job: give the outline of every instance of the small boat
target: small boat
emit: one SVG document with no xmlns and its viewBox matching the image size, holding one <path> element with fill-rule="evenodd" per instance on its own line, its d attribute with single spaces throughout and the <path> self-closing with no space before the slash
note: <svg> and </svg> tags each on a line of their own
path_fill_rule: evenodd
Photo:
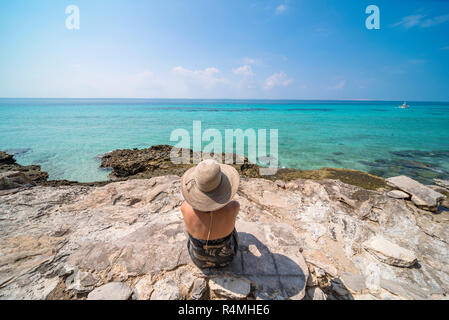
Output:
<svg viewBox="0 0 449 320">
<path fill-rule="evenodd" d="M 410 107 L 406 104 L 405 100 L 403 104 L 404 105 L 399 106 L 399 108 L 408 108 Z"/>
</svg>

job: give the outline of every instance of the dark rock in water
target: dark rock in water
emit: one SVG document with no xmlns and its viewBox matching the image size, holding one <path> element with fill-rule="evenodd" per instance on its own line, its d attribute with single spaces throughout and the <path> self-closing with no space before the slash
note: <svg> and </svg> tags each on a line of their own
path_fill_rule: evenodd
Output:
<svg viewBox="0 0 449 320">
<path fill-rule="evenodd" d="M 392 155 L 400 157 L 411 158 L 427 157 L 434 158 L 434 157 L 441 158 L 449 158 L 449 150 L 439 150 L 431 151 L 411 150 L 405 150 L 403 151 L 395 151 L 391 152 Z"/>
<path fill-rule="evenodd" d="M 342 164 L 342 162 L 337 159 L 327 158 L 323 160 L 329 161 L 337 165 L 341 166 Z"/>
<path fill-rule="evenodd" d="M 159 176 L 172 174 L 180 176 L 188 169 L 194 166 L 193 161 L 193 155 L 203 157 L 202 153 L 198 153 L 188 149 L 177 149 L 177 155 L 181 156 L 184 152 L 187 156 L 188 163 L 184 163 L 176 164 L 171 161 L 171 152 L 173 147 L 168 145 L 157 145 L 146 149 L 131 149 L 117 150 L 104 154 L 101 160 L 100 168 L 109 168 L 113 169 L 109 176 L 112 180 L 123 178 L 149 178 Z M 247 158 L 243 158 L 243 164 L 236 164 L 233 165 L 242 177 L 260 177 L 259 170 L 260 166 L 249 163 Z M 222 154 L 221 156 L 224 164 L 225 154 Z M 236 156 L 234 153 L 233 158 L 235 164 L 236 161 Z"/>
<path fill-rule="evenodd" d="M 12 171 L 16 171 L 21 172 L 29 179 L 34 183 L 38 183 L 37 184 L 46 182 L 48 178 L 48 173 L 42 171 L 39 165 L 22 166 L 22 165 L 16 163 L 16 161 L 12 155 L 5 152 L 0 151 L 0 173 Z"/>
<path fill-rule="evenodd" d="M 109 176 L 113 180 L 139 179 L 165 175 L 176 175 L 181 176 L 185 171 L 193 166 L 193 158 L 194 152 L 190 149 L 177 149 L 179 156 L 183 150 L 188 157 L 189 164 L 174 164 L 170 158 L 170 153 L 173 147 L 168 145 L 158 145 L 147 149 L 134 149 L 116 150 L 105 154 L 102 158 L 101 167 L 106 168 L 113 168 Z M 354 170 L 344 169 L 324 168 L 317 170 L 278 169 L 276 175 L 266 176 L 260 175 L 259 169 L 262 168 L 258 165 L 249 163 L 247 158 L 243 157 L 244 164 L 233 164 L 241 177 L 254 178 L 262 178 L 274 181 L 278 180 L 289 181 L 296 179 L 311 179 L 315 180 L 332 179 L 337 179 L 349 184 L 372 190 L 387 187 L 383 178 L 377 177 L 367 173 Z M 224 160 L 225 154 L 221 154 L 216 157 Z M 236 155 L 233 153 L 233 163 L 236 163 Z M 195 152 L 196 157 L 203 154 Z"/>
<path fill-rule="evenodd" d="M 445 151 L 431 151 L 433 152 L 414 150 L 407 150 L 409 151 L 391 152 L 399 158 L 387 159 L 378 159 L 374 161 L 361 161 L 359 162 L 370 168 L 368 171 L 369 173 L 387 178 L 393 176 L 405 175 L 425 184 L 431 184 L 434 178 L 443 179 L 449 176 L 449 172 L 438 164 L 442 161 L 438 157 L 445 156 Z M 405 159 L 405 157 L 409 157 L 411 159 Z"/>
<path fill-rule="evenodd" d="M 6 171 L 8 172 L 4 172 L 0 173 L 0 190 L 3 190 L 16 188 L 33 186 L 34 184 L 23 172 L 15 171 Z"/>
<path fill-rule="evenodd" d="M 2 151 L 0 151 L 0 165 L 7 164 L 14 164 L 15 162 L 13 155 L 7 153 Z"/>
<path fill-rule="evenodd" d="M 336 156 L 343 155 L 345 154 L 342 152 L 334 152 L 333 155 L 338 155 Z"/>
</svg>

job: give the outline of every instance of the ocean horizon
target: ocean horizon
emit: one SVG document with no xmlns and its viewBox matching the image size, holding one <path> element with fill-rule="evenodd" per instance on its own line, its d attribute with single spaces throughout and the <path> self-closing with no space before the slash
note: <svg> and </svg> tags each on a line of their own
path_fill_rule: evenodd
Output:
<svg viewBox="0 0 449 320">
<path fill-rule="evenodd" d="M 282 100 L 250 99 L 196 99 L 56 98 L 0 98 L 0 149 L 14 154 L 17 162 L 23 165 L 39 164 L 52 180 L 64 179 L 85 182 L 108 180 L 108 171 L 99 168 L 101 154 L 117 149 L 147 148 L 153 145 L 164 144 L 175 145 L 170 139 L 170 132 L 181 127 L 191 132 L 193 121 L 201 121 L 203 131 L 209 128 L 216 128 L 224 135 L 224 129 L 279 129 L 279 167 L 307 170 L 328 167 L 355 169 L 386 177 L 404 173 L 424 183 L 431 183 L 433 178 L 449 179 L 449 102 L 407 101 L 411 108 L 405 109 L 398 108 L 404 101 L 358 100 Z"/>
</svg>

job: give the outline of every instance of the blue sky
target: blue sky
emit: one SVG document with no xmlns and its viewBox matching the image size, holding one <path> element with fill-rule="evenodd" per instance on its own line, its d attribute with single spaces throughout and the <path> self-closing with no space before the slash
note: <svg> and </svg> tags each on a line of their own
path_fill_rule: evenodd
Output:
<svg viewBox="0 0 449 320">
<path fill-rule="evenodd" d="M 1 0 L 0 8 L 0 97 L 110 97 L 135 98 L 329 99 L 433 100 L 449 102 L 449 1 L 377 1 L 270 0 L 266 1 L 222 0 L 155 1 L 143 0 Z M 364 26 L 367 15 L 364 10 L 371 3 L 380 8 L 380 30 L 369 30 Z M 65 23 L 67 17 L 65 10 L 68 5 L 77 5 L 80 10 L 80 30 L 67 30 Z"/>
</svg>

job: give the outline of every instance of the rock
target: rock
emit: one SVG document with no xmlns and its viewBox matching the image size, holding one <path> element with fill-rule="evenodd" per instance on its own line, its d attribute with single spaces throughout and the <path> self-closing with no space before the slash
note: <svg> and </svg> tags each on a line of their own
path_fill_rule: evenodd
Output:
<svg viewBox="0 0 449 320">
<path fill-rule="evenodd" d="M 0 164 L 14 164 L 15 162 L 13 155 L 7 153 L 2 151 L 0 151 Z"/>
<path fill-rule="evenodd" d="M 101 158 L 101 168 L 113 168 L 109 176 L 113 180 L 153 178 L 151 177 L 166 175 L 176 175 L 181 176 L 188 169 L 193 166 L 193 156 L 203 158 L 203 153 L 194 152 L 190 149 L 177 149 L 167 145 L 157 145 L 147 149 L 131 149 L 117 150 L 104 154 Z M 260 171 L 260 166 L 250 163 L 246 157 L 243 157 L 243 163 L 231 165 L 239 172 L 241 177 L 256 178 L 263 178 L 275 181 L 279 180 L 282 186 L 287 181 L 302 179 L 312 179 L 316 180 L 333 179 L 338 179 L 346 183 L 351 184 L 373 190 L 375 190 L 386 186 L 384 179 L 364 172 L 349 169 L 329 168 L 324 168 L 317 170 L 300 170 L 288 168 L 284 168 L 278 169 L 275 175 L 269 176 L 261 176 Z M 171 151 L 178 152 L 179 157 L 183 151 L 188 157 L 188 164 L 176 164 L 170 160 Z M 225 163 L 225 154 L 221 154 L 222 163 Z M 237 156 L 233 154 L 234 164 Z M 220 154 L 216 157 L 220 160 Z"/>
<path fill-rule="evenodd" d="M 336 295 L 342 297 L 346 297 L 350 295 L 350 293 L 349 291 L 340 280 L 336 278 L 336 279 L 331 280 L 330 290 Z"/>
<path fill-rule="evenodd" d="M 287 188 L 286 187 L 286 185 L 284 181 L 280 180 L 276 180 L 275 183 L 277 186 L 283 189 Z"/>
<path fill-rule="evenodd" d="M 0 151 L 0 173 L 13 172 L 20 172 L 24 174 L 27 179 L 37 184 L 44 183 L 48 180 L 48 173 L 41 171 L 40 166 L 36 165 L 24 166 L 17 164 L 13 156 L 4 152 Z M 21 180 L 24 178 L 20 178 Z"/>
<path fill-rule="evenodd" d="M 126 281 L 134 290 L 133 299 L 231 299 L 274 299 L 281 300 L 310 298 L 310 286 L 317 287 L 326 292 L 327 299 L 350 299 L 365 295 L 380 299 L 412 299 L 418 295 L 430 299 L 444 299 L 444 292 L 449 292 L 449 250 L 448 231 L 449 217 L 445 211 L 435 214 L 420 209 L 406 201 L 389 198 L 384 191 L 371 191 L 333 179 L 315 180 L 299 179 L 290 181 L 296 187 L 281 189 L 274 181 L 252 178 L 242 178 L 236 199 L 241 207 L 236 223 L 239 240 L 239 249 L 233 262 L 228 267 L 218 270 L 200 270 L 191 261 L 187 250 L 185 228 L 179 209 L 183 201 L 180 191 L 180 178 L 174 175 L 114 182 L 103 185 L 40 185 L 0 195 L 0 299 L 82 299 L 84 294 L 105 283 Z M 374 235 L 388 239 L 398 239 L 397 244 L 419 255 L 419 264 L 412 268 L 402 268 L 382 262 L 380 258 L 397 264 L 397 260 L 404 264 L 395 254 L 365 250 L 363 244 Z M 212 280 L 223 277 L 238 280 L 237 293 L 227 288 L 228 284 L 219 285 Z"/>
<path fill-rule="evenodd" d="M 412 196 L 411 200 L 418 207 L 432 211 L 436 211 L 438 207 L 440 201 L 444 199 L 445 196 L 439 193 L 408 177 L 404 176 L 399 176 L 386 179 L 387 183 L 388 184 L 401 190 L 411 195 Z"/>
<path fill-rule="evenodd" d="M 169 278 L 165 278 L 156 282 L 153 286 L 154 291 L 151 295 L 151 300 L 178 300 L 182 299 L 182 296 L 180 291 L 177 285 L 173 280 Z"/>
<path fill-rule="evenodd" d="M 320 278 L 325 277 L 326 275 L 325 271 L 320 268 L 315 267 L 314 270 L 317 277 Z"/>
<path fill-rule="evenodd" d="M 195 153 L 190 149 L 177 149 L 167 145 L 158 145 L 145 149 L 131 149 L 117 150 L 104 154 L 101 159 L 101 163 L 100 167 L 105 168 L 113 168 L 109 175 L 111 179 L 130 178 L 149 178 L 159 176 L 172 174 L 181 176 L 188 169 L 193 166 L 193 157 L 197 155 L 203 157 L 202 153 Z M 258 165 L 249 163 L 247 158 L 243 157 L 243 164 L 237 164 L 233 165 L 242 177 L 260 177 Z M 171 155 L 172 149 L 180 155 L 184 152 L 189 155 L 189 163 L 185 164 L 175 164 L 171 159 Z M 225 154 L 220 155 L 224 164 Z M 234 161 L 236 156 L 234 153 L 233 157 Z"/>
<path fill-rule="evenodd" d="M 391 265 L 401 267 L 410 267 L 414 265 L 417 261 L 416 254 L 415 256 L 414 252 L 401 247 L 394 243 L 381 236 L 376 236 L 363 244 L 364 248 L 369 252 L 373 254 L 378 260 Z"/>
<path fill-rule="evenodd" d="M 363 294 L 359 295 L 354 295 L 354 300 L 377 300 L 376 297 L 370 294 Z"/>
<path fill-rule="evenodd" d="M 193 300 L 199 300 L 203 299 L 205 293 L 207 288 L 207 283 L 205 279 L 203 278 L 198 278 L 194 280 L 193 287 L 190 298 Z"/>
<path fill-rule="evenodd" d="M 210 289 L 215 295 L 219 297 L 223 297 L 231 299 L 241 299 L 246 298 L 249 294 L 251 290 L 251 283 L 247 279 L 241 278 L 236 278 L 225 276 L 221 276 L 219 277 L 213 278 L 209 281 L 209 285 Z"/>
<path fill-rule="evenodd" d="M 449 189 L 449 180 L 435 179 L 434 178 L 434 183 L 439 186 L 443 187 L 447 189 Z"/>
<path fill-rule="evenodd" d="M 428 298 L 429 293 L 422 290 L 418 287 L 412 287 L 404 283 L 398 282 L 399 281 L 387 280 L 382 278 L 380 282 L 381 287 L 400 298 L 406 299 L 421 300 Z"/>
<path fill-rule="evenodd" d="M 327 295 L 318 287 L 312 287 L 307 289 L 307 293 L 309 297 L 313 300 L 327 300 Z"/>
<path fill-rule="evenodd" d="M 133 299 L 138 300 L 150 300 L 152 294 L 154 290 L 152 283 L 152 279 L 151 275 L 147 275 L 140 279 L 135 286 Z"/>
<path fill-rule="evenodd" d="M 340 279 L 345 287 L 351 292 L 354 293 L 361 293 L 366 287 L 365 281 L 365 277 L 359 274 L 345 273 L 343 273 L 340 277 Z"/>
<path fill-rule="evenodd" d="M 399 199 L 409 199 L 410 197 L 410 195 L 402 191 L 398 190 L 393 190 L 389 192 L 388 191 L 387 196 L 388 196 L 392 198 Z"/>
<path fill-rule="evenodd" d="M 21 187 L 28 187 L 34 185 L 34 183 L 27 177 L 22 172 L 14 171 L 8 171 L 6 172 L 0 173 L 0 190 L 11 189 Z"/>
<path fill-rule="evenodd" d="M 131 297 L 132 291 L 130 287 L 126 283 L 118 282 L 111 282 L 95 289 L 88 294 L 87 300 L 127 300 Z"/>
<path fill-rule="evenodd" d="M 91 273 L 78 270 L 76 267 L 72 269 L 72 273 L 67 277 L 65 281 L 65 285 L 68 290 L 72 290 L 78 293 L 83 293 L 92 291 L 95 287 L 99 280 L 99 279 L 96 275 Z"/>
</svg>

